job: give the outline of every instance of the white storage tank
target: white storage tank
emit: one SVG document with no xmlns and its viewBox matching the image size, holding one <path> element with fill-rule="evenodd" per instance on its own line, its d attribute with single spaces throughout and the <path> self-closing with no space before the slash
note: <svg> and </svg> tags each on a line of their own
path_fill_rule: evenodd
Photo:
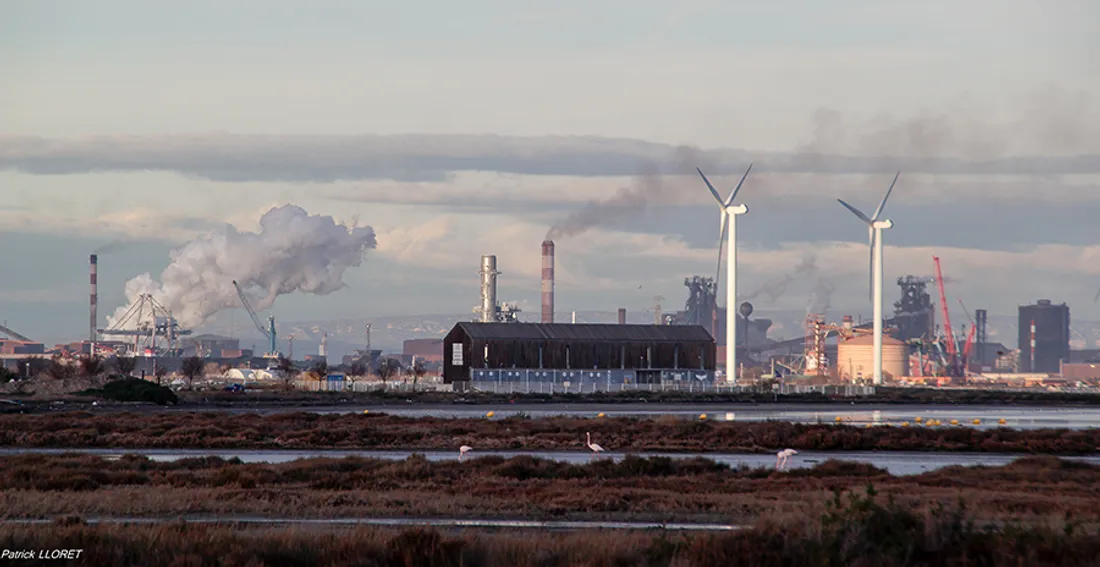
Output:
<svg viewBox="0 0 1100 567">
<path fill-rule="evenodd" d="M 874 360 L 873 335 L 861 335 L 838 344 L 837 368 L 839 378 L 846 380 L 853 381 L 862 379 L 868 381 L 873 380 Z M 896 379 L 907 375 L 908 357 L 908 346 L 903 342 L 887 335 L 883 335 L 882 342 L 882 363 L 884 379 Z"/>
</svg>

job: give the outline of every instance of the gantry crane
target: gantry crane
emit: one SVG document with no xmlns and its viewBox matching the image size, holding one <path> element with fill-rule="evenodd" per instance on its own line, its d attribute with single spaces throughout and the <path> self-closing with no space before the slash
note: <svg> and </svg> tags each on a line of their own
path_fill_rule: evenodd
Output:
<svg viewBox="0 0 1100 567">
<path fill-rule="evenodd" d="M 258 331 L 269 341 L 269 349 L 263 358 L 278 358 L 280 354 L 277 349 L 277 336 L 274 316 L 268 317 L 268 326 L 266 330 L 237 281 L 233 280 L 233 284 L 244 307 Z"/>
</svg>

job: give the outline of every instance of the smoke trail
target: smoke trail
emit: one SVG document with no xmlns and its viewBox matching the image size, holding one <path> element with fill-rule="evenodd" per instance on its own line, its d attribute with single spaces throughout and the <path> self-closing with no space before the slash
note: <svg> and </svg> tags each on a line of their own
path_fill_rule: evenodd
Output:
<svg viewBox="0 0 1100 567">
<path fill-rule="evenodd" d="M 643 213 L 651 204 L 681 199 L 684 193 L 686 177 L 678 175 L 666 180 L 662 178 L 662 172 L 656 163 L 648 161 L 641 165 L 641 171 L 631 182 L 631 186 L 621 187 L 610 197 L 601 201 L 590 201 L 582 208 L 568 215 L 553 225 L 547 233 L 545 239 L 550 240 L 579 235 L 596 226 Z M 705 163 L 700 163 L 700 152 L 692 147 L 682 146 L 676 149 L 674 173 L 682 174 L 693 173 L 696 166 L 706 167 Z"/>
<path fill-rule="evenodd" d="M 257 288 L 265 295 L 250 303 L 258 311 L 271 307 L 279 295 L 297 292 L 325 295 L 344 288 L 343 275 L 348 268 L 360 265 L 367 250 L 376 247 L 375 233 L 371 227 L 338 224 L 331 216 L 311 215 L 298 206 L 286 205 L 269 210 L 260 218 L 260 232 L 240 232 L 230 225 L 224 231 L 204 235 L 172 252 L 172 263 L 162 272 L 159 284 L 147 272 L 128 281 L 125 289 L 129 304 L 118 309 L 107 321 L 112 327 L 144 293 L 150 294 L 172 312 L 183 327 L 198 327 L 221 309 L 241 307 L 240 300 L 231 281 L 236 280 L 244 289 Z"/>
<path fill-rule="evenodd" d="M 814 288 L 811 292 L 806 311 L 807 316 L 812 313 L 825 314 L 831 306 L 831 299 L 832 293 L 836 290 L 834 286 L 823 278 L 819 276 L 816 280 Z"/>
<path fill-rule="evenodd" d="M 126 238 L 121 238 L 110 242 L 94 250 L 93 253 L 100 256 L 119 251 L 128 248 L 137 244 L 137 240 Z"/>
<path fill-rule="evenodd" d="M 758 286 L 746 294 L 739 294 L 739 299 L 750 300 L 762 295 L 768 304 L 773 304 L 784 294 L 788 286 L 802 276 L 817 273 L 819 269 L 816 265 L 816 255 L 808 252 L 791 271 L 771 279 Z"/>
</svg>

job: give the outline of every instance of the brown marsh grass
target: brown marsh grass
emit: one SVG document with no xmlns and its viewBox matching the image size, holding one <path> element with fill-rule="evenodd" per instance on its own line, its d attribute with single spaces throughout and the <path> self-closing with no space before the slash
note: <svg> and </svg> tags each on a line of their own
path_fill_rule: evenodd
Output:
<svg viewBox="0 0 1100 567">
<path fill-rule="evenodd" d="M 269 415 L 213 413 L 111 413 L 70 412 L 32 415 L 0 415 L 0 447 L 54 447 L 257 449 L 455 449 L 464 444 L 487 450 L 584 450 L 585 433 L 589 431 L 606 448 L 619 451 L 768 452 L 787 447 L 804 450 L 849 450 L 963 451 L 1050 454 L 1096 454 L 1100 445 L 1100 428 L 1080 430 L 1059 429 L 1019 430 L 1005 428 L 979 429 L 964 427 L 855 427 L 846 425 L 755 422 L 688 421 L 659 419 L 558 417 L 531 420 L 518 415 L 502 419 L 461 419 L 400 417 L 382 414 L 320 414 L 301 412 Z"/>
</svg>

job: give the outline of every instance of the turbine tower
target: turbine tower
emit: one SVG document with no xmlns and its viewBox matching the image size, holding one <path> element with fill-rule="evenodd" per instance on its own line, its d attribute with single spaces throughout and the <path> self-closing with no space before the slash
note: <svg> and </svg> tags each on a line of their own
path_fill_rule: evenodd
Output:
<svg viewBox="0 0 1100 567">
<path fill-rule="evenodd" d="M 721 267 L 723 239 L 728 235 L 726 296 L 726 373 L 727 381 L 734 382 L 737 376 L 736 339 L 737 330 L 736 289 L 737 250 L 736 245 L 736 216 L 748 213 L 747 206 L 732 203 L 752 168 L 751 162 L 739 182 L 727 199 L 723 200 L 713 185 L 700 169 L 696 168 L 719 207 L 720 211 L 720 227 L 718 261 L 718 273 Z M 716 273 L 716 287 L 718 278 Z"/>
<path fill-rule="evenodd" d="M 888 219 L 878 220 L 900 174 L 900 170 L 896 175 L 873 215 L 869 217 L 851 205 L 838 198 L 839 203 L 868 225 L 870 260 L 870 292 L 873 311 L 873 384 L 879 385 L 883 384 L 882 367 L 882 345 L 883 323 L 882 307 L 883 259 L 882 230 L 894 227 L 893 221 Z"/>
</svg>

